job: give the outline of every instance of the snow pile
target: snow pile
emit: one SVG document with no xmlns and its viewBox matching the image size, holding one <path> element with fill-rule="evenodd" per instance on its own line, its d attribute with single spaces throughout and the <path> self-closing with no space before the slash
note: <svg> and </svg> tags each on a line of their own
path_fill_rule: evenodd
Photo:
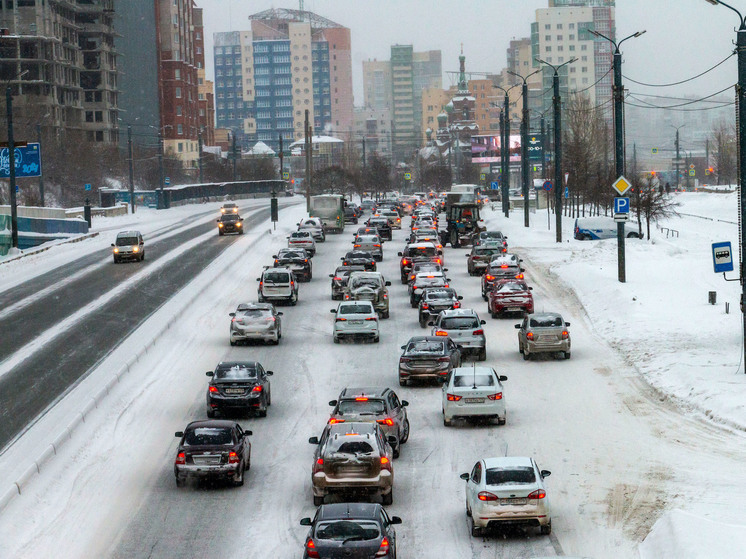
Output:
<svg viewBox="0 0 746 559">
<path fill-rule="evenodd" d="M 720 523 L 679 510 L 673 510 L 659 519 L 654 526 L 651 532 L 639 546 L 640 559 L 724 559 L 742 556 L 746 549 L 746 526 Z"/>
</svg>

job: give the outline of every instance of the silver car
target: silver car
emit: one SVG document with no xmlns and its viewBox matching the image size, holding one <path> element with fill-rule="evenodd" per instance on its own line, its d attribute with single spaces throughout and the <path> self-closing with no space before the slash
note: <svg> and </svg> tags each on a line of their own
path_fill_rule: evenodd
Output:
<svg viewBox="0 0 746 559">
<path fill-rule="evenodd" d="M 462 352 L 469 352 L 476 355 L 479 361 L 486 361 L 486 339 L 483 328 L 485 321 L 480 319 L 475 310 L 464 308 L 442 311 L 435 320 L 429 323 L 433 326 L 431 336 L 448 336 L 461 348 Z"/>
<path fill-rule="evenodd" d="M 518 331 L 519 352 L 523 355 L 524 360 L 530 359 L 531 355 L 538 353 L 561 353 L 566 360 L 571 358 L 571 340 L 568 328 L 570 323 L 564 321 L 561 315 L 557 313 L 537 313 L 526 316 L 523 321 L 515 326 Z"/>
<path fill-rule="evenodd" d="M 267 301 L 278 300 L 286 301 L 291 305 L 296 306 L 298 299 L 298 283 L 292 270 L 280 267 L 274 268 L 267 267 L 257 279 L 259 283 L 258 290 L 258 302 L 263 303 Z"/>
<path fill-rule="evenodd" d="M 383 260 L 382 239 L 377 235 L 358 235 L 353 242 L 353 249 L 357 251 L 366 251 L 371 253 L 376 261 L 379 262 Z"/>
<path fill-rule="evenodd" d="M 333 331 L 333 337 L 334 343 L 339 343 L 340 339 L 347 337 L 356 338 L 365 338 L 372 339 L 375 343 L 379 343 L 379 319 L 372 302 L 368 301 L 351 301 L 340 303 L 337 309 L 331 309 L 330 312 L 335 314 L 335 321 Z"/>
<path fill-rule="evenodd" d="M 442 405 L 443 421 L 445 426 L 450 426 L 455 418 L 495 418 L 498 425 L 504 425 L 506 421 L 506 410 L 502 382 L 507 380 L 507 376 L 500 376 L 490 367 L 460 367 L 452 370 L 442 388 Z"/>
<path fill-rule="evenodd" d="M 239 342 L 254 340 L 265 341 L 277 345 L 282 337 L 282 324 L 281 320 L 282 312 L 278 312 L 272 304 L 266 303 L 251 303 L 249 304 L 239 304 L 235 312 L 230 313 L 231 320 L 230 329 L 230 343 L 233 347 Z"/>
<path fill-rule="evenodd" d="M 372 302 L 380 317 L 385 319 L 389 317 L 389 304 L 388 291 L 387 287 L 391 285 L 390 281 L 385 281 L 380 272 L 355 272 L 350 274 L 344 293 L 345 300 L 355 300 L 359 301 L 366 300 Z"/>
</svg>

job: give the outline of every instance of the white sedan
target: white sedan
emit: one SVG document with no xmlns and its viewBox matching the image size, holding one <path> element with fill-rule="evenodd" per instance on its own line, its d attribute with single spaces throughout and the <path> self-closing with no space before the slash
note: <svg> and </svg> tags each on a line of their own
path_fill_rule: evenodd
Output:
<svg viewBox="0 0 746 559">
<path fill-rule="evenodd" d="M 330 312 L 335 314 L 335 319 L 333 333 L 334 342 L 337 343 L 344 337 L 361 338 L 367 338 L 372 339 L 375 343 L 379 343 L 379 319 L 373 303 L 369 301 L 347 301 L 339 304 L 338 309 L 331 309 Z"/>
<path fill-rule="evenodd" d="M 506 411 L 503 388 L 501 381 L 507 381 L 507 376 L 498 376 L 494 369 L 487 367 L 473 366 L 471 367 L 461 367 L 453 369 L 442 389 L 442 405 L 443 421 L 445 426 L 450 426 L 454 418 L 470 418 L 477 417 L 496 418 L 498 425 L 504 425 L 506 421 Z"/>
<path fill-rule="evenodd" d="M 535 461 L 528 457 L 497 457 L 484 459 L 477 462 L 470 473 L 463 473 L 460 477 L 466 481 L 466 509 L 472 536 L 477 537 L 484 535 L 486 529 L 504 524 L 520 524 L 539 527 L 541 534 L 547 535 L 551 533 L 551 512 L 544 481 L 552 472 L 539 469 Z"/>
</svg>

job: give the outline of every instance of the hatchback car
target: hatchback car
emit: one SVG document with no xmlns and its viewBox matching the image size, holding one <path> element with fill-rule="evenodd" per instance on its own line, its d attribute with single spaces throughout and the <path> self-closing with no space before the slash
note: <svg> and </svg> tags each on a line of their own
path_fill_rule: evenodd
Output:
<svg viewBox="0 0 746 559">
<path fill-rule="evenodd" d="M 449 278 L 446 278 L 443 273 L 435 272 L 421 272 L 416 274 L 415 278 L 409 285 L 410 304 L 412 308 L 417 308 L 424 289 L 428 288 L 443 287 L 449 287 Z"/>
<path fill-rule="evenodd" d="M 254 412 L 260 417 L 266 417 L 268 408 L 271 404 L 271 389 L 270 382 L 268 377 L 273 375 L 273 371 L 267 371 L 256 361 L 231 361 L 219 363 L 214 371 L 209 371 L 205 374 L 213 379 L 209 383 L 206 395 L 206 402 L 207 416 L 213 418 L 217 413 L 236 412 L 243 413 Z"/>
<path fill-rule="evenodd" d="M 402 229 L 401 217 L 398 212 L 392 209 L 383 209 L 379 211 L 379 215 L 387 219 L 391 228 L 394 229 Z"/>
<path fill-rule="evenodd" d="M 345 289 L 344 296 L 345 300 L 349 300 L 362 301 L 366 300 L 371 302 L 381 318 L 387 319 L 390 315 L 388 291 L 387 287 L 391 285 L 390 281 L 385 281 L 380 272 L 355 272 L 350 275 Z"/>
<path fill-rule="evenodd" d="M 433 326 L 431 336 L 448 336 L 459 346 L 463 353 L 475 354 L 480 362 L 486 360 L 486 339 L 483 328 L 485 321 L 480 319 L 475 310 L 463 308 L 459 309 L 442 311 L 430 324 Z"/>
<path fill-rule="evenodd" d="M 551 510 L 544 479 L 551 475 L 551 471 L 541 470 L 533 459 L 528 457 L 498 457 L 483 459 L 477 462 L 470 473 L 462 473 L 460 477 L 466 481 L 466 511 L 472 536 L 481 537 L 487 529 L 506 524 L 539 526 L 541 534 L 547 535 L 551 533 Z"/>
<path fill-rule="evenodd" d="M 467 261 L 467 272 L 472 276 L 482 274 L 492 260 L 496 257 L 505 253 L 502 247 L 487 244 L 483 245 L 473 246 L 470 252 L 466 255 Z"/>
<path fill-rule="evenodd" d="M 372 339 L 375 344 L 379 342 L 380 336 L 378 315 L 371 301 L 347 301 L 339 304 L 338 309 L 331 309 L 330 312 L 335 314 L 335 319 L 333 331 L 333 337 L 334 343 L 338 343 L 343 338 L 363 338 Z"/>
<path fill-rule="evenodd" d="M 253 340 L 263 341 L 278 345 L 282 335 L 282 312 L 278 312 L 271 303 L 252 303 L 248 304 L 239 304 L 235 312 L 228 314 L 231 318 L 230 329 L 230 344 L 234 347 L 237 343 Z"/>
<path fill-rule="evenodd" d="M 393 501 L 393 450 L 390 441 L 386 438 L 380 425 L 376 423 L 362 422 L 345 422 L 333 424 L 328 423 L 320 437 L 310 437 L 309 443 L 316 445 L 312 469 L 313 505 L 322 505 L 326 496 L 331 493 L 361 493 L 380 497 L 383 505 L 390 505 Z"/>
<path fill-rule="evenodd" d="M 253 434 L 249 430 L 244 431 L 238 423 L 225 420 L 200 420 L 189 423 L 183 432 L 176 432 L 175 436 L 180 439 L 174 464 L 174 471 L 177 487 L 182 487 L 189 478 L 208 479 L 228 479 L 236 486 L 242 486 L 244 482 L 244 472 L 249 470 L 251 462 L 251 444 L 247 437 Z"/>
<path fill-rule="evenodd" d="M 350 206 L 344 207 L 344 220 L 346 224 L 358 224 L 358 214 L 355 208 Z"/>
<path fill-rule="evenodd" d="M 400 454 L 401 444 L 406 443 L 409 437 L 410 427 L 406 409 L 409 404 L 406 400 L 400 400 L 394 391 L 389 388 L 364 387 L 362 388 L 345 388 L 340 394 L 338 399 L 330 401 L 329 405 L 334 407 L 329 422 L 337 423 L 353 421 L 360 422 L 374 422 L 380 425 L 391 444 L 394 458 L 398 458 Z M 394 437 L 395 441 L 390 437 Z"/>
<path fill-rule="evenodd" d="M 282 249 L 275 255 L 273 255 L 275 267 L 287 268 L 291 270 L 299 280 L 309 282 L 313 276 L 312 260 L 305 249 L 295 248 L 293 249 Z"/>
<path fill-rule="evenodd" d="M 300 230 L 291 233 L 287 238 L 288 240 L 288 248 L 302 248 L 306 250 L 312 258 L 316 251 L 316 243 L 310 230 Z"/>
<path fill-rule="evenodd" d="M 426 327 L 430 321 L 434 319 L 442 311 L 460 308 L 463 297 L 458 295 L 454 288 L 425 288 L 419 302 L 419 323 L 422 328 Z"/>
<path fill-rule="evenodd" d="M 449 338 L 445 337 L 421 336 L 414 336 L 405 345 L 401 346 L 403 352 L 399 360 L 399 382 L 401 386 L 406 386 L 411 380 L 436 380 L 443 383 L 452 369 L 461 365 L 461 352 L 457 345 Z"/>
<path fill-rule="evenodd" d="M 238 214 L 232 213 L 221 214 L 221 217 L 217 220 L 219 236 L 223 236 L 227 233 L 236 233 L 240 235 L 244 234 L 243 223 L 242 225 L 243 219 Z"/>
<path fill-rule="evenodd" d="M 295 279 L 294 273 L 289 268 L 265 268 L 261 276 L 256 280 L 259 282 L 258 291 L 258 301 L 261 303 L 268 301 L 285 301 L 292 305 L 296 305 L 298 300 L 298 284 Z"/>
<path fill-rule="evenodd" d="M 382 241 L 378 235 L 358 235 L 353 242 L 353 249 L 355 250 L 366 251 L 371 253 L 376 261 L 379 262 L 383 260 L 383 254 Z"/>
<path fill-rule="evenodd" d="M 515 326 L 518 331 L 519 352 L 523 355 L 524 360 L 528 360 L 534 353 L 561 353 L 566 360 L 571 358 L 571 341 L 568 329 L 570 323 L 564 321 L 561 315 L 557 313 L 538 313 L 526 316 L 523 321 Z"/>
<path fill-rule="evenodd" d="M 377 267 L 377 263 L 370 251 L 354 250 L 346 253 L 344 257 L 341 258 L 344 266 L 356 266 L 354 265 L 363 266 L 368 271 L 376 271 Z"/>
<path fill-rule="evenodd" d="M 301 519 L 300 524 L 310 527 L 304 546 L 304 559 L 340 557 L 347 558 L 374 558 L 396 559 L 396 534 L 393 526 L 402 523 L 401 518 L 394 516 L 390 517 L 380 504 L 368 503 L 335 503 L 337 504 L 322 505 L 318 508 L 313 520 L 309 517 Z"/>
<path fill-rule="evenodd" d="M 239 208 L 237 204 L 233 202 L 228 202 L 223 204 L 223 205 L 220 209 L 221 214 L 239 213 Z"/>
<path fill-rule="evenodd" d="M 496 280 L 488 294 L 488 311 L 494 319 L 509 313 L 523 313 L 530 314 L 534 312 L 534 303 L 531 291 L 533 288 L 527 285 L 524 280 L 510 279 Z"/>
<path fill-rule="evenodd" d="M 332 300 L 340 300 L 344 298 L 344 291 L 349 280 L 349 276 L 352 272 L 361 271 L 365 271 L 365 266 L 354 265 L 352 266 L 341 266 L 336 269 L 334 274 L 330 274 L 331 282 L 331 295 Z"/>
<path fill-rule="evenodd" d="M 443 274 L 449 270 L 441 265 L 442 264 L 430 261 L 415 261 L 412 265 L 407 281 L 408 285 L 412 284 L 416 278 L 417 274 L 426 272 L 429 273 L 434 273 Z"/>
<path fill-rule="evenodd" d="M 145 252 L 144 241 L 142 235 L 139 231 L 125 231 L 117 233 L 115 241 L 112 245 L 113 260 L 116 265 L 124 260 L 132 260 L 143 261 L 145 258 Z"/>
<path fill-rule="evenodd" d="M 450 426 L 455 418 L 480 418 L 495 419 L 498 425 L 504 425 L 506 421 L 506 410 L 502 382 L 507 380 L 507 376 L 500 376 L 490 367 L 475 366 L 456 368 L 452 371 L 442 389 L 442 405 L 443 421 L 445 426 Z"/>
<path fill-rule="evenodd" d="M 380 231 L 375 227 L 367 226 L 359 227 L 353 234 L 353 238 L 362 235 L 378 235 L 383 243 L 386 239 L 380 233 Z"/>
<path fill-rule="evenodd" d="M 392 240 L 392 229 L 388 221 L 385 217 L 372 217 L 367 220 L 366 225 L 377 229 L 382 240 Z"/>
<path fill-rule="evenodd" d="M 507 238 L 502 232 L 498 231 L 484 231 L 480 232 L 475 241 L 475 245 L 496 244 L 504 248 L 503 252 L 507 252 L 508 247 Z"/>
</svg>

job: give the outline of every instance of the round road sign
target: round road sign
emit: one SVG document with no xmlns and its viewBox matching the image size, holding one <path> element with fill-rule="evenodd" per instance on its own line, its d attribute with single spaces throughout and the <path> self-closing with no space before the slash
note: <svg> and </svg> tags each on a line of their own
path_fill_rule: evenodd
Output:
<svg viewBox="0 0 746 559">
<path fill-rule="evenodd" d="M 544 182 L 542 186 L 547 191 L 551 191 L 553 187 L 553 183 L 550 181 L 548 180 Z"/>
</svg>

